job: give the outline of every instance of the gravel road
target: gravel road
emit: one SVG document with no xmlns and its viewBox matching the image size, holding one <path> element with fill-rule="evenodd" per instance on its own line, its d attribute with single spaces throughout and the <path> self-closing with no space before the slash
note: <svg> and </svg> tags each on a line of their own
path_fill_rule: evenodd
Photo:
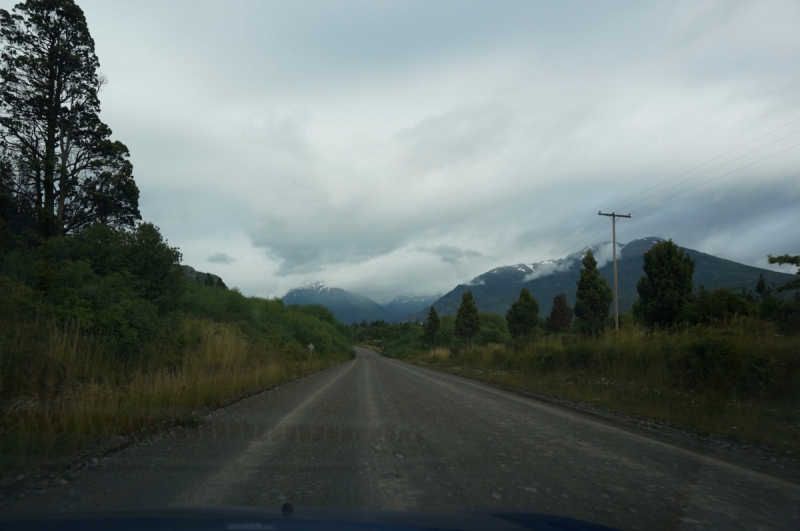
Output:
<svg viewBox="0 0 800 531">
<path fill-rule="evenodd" d="M 527 510 L 568 516 L 624 529 L 800 529 L 800 486 L 737 463 L 678 446 L 592 416 L 473 381 L 388 359 L 357 347 L 357 359 L 263 393 L 211 414 L 205 424 L 112 454 L 71 484 L 28 495 L 4 507 L 4 513 L 41 513 L 59 511 L 180 506 L 244 506 L 279 507 L 285 500 L 297 507 L 332 507 L 430 511 L 503 508 Z"/>
</svg>

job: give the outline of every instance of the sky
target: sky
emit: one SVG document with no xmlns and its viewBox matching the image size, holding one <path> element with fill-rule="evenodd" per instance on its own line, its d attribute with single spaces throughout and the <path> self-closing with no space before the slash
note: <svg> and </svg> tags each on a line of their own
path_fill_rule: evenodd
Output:
<svg viewBox="0 0 800 531">
<path fill-rule="evenodd" d="M 107 85 L 101 94 L 102 118 L 130 150 L 144 220 L 154 222 L 171 245 L 181 248 L 185 264 L 217 274 L 247 295 L 280 296 L 305 282 L 321 281 L 386 303 L 400 293 L 441 294 L 494 267 L 558 258 L 612 238 L 610 220 L 596 216 L 599 209 L 633 214 L 617 223 L 618 242 L 651 236 L 671 238 L 679 245 L 767 269 L 767 254 L 800 254 L 800 120 L 800 3 L 795 1 L 559 2 L 379 1 L 145 1 L 81 0 Z"/>
</svg>

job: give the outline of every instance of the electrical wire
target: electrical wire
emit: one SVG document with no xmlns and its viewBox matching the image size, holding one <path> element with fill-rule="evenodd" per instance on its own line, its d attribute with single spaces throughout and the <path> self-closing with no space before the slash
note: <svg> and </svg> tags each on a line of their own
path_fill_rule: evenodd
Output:
<svg viewBox="0 0 800 531">
<path fill-rule="evenodd" d="M 723 157 L 776 132 L 800 121 L 800 117 L 779 127 L 739 146 L 729 151 L 711 159 L 657 184 L 623 200 L 601 210 L 612 210 L 618 206 L 634 198 L 682 176 Z"/>
<path fill-rule="evenodd" d="M 800 142 L 782 150 L 774 153 L 748 164 L 709 180 L 687 189 L 643 207 L 630 213 L 633 214 L 641 211 L 661 203 L 695 189 L 720 179 L 731 174 L 773 157 L 780 154 L 800 146 Z"/>
<path fill-rule="evenodd" d="M 781 138 L 738 157 L 706 171 L 682 181 L 660 191 L 638 200 L 628 205 L 627 208 L 647 200 L 667 191 L 675 188 L 709 173 L 752 154 L 775 144 L 795 135 L 800 134 L 800 130 L 791 134 Z"/>
<path fill-rule="evenodd" d="M 717 156 L 674 176 L 620 201 L 603 210 L 612 210 L 626 202 L 676 179 L 740 149 L 800 121 L 800 117 Z M 677 184 L 628 205 L 632 206 L 683 184 L 767 147 L 799 133 L 798 131 L 732 160 Z M 562 244 L 559 243 L 575 231 L 590 222 L 594 218 L 589 218 L 584 221 L 555 240 L 545 253 L 547 255 L 561 249 L 567 244 L 597 225 L 599 221 L 587 227 Z M 794 146 L 727 173 L 721 176 L 643 207 L 633 212 L 638 212 L 696 188 L 704 185 L 756 163 L 793 148 Z M 592 233 L 589 238 L 600 232 L 601 229 Z"/>
</svg>

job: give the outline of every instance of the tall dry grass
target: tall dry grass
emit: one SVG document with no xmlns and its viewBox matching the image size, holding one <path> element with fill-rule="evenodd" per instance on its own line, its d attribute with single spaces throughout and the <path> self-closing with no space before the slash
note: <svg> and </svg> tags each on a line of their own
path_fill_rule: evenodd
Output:
<svg viewBox="0 0 800 531">
<path fill-rule="evenodd" d="M 566 336 L 541 337 L 524 349 L 517 350 L 501 345 L 489 345 L 456 355 L 439 349 L 435 352 L 419 351 L 406 360 L 494 383 L 595 404 L 648 418 L 666 420 L 710 434 L 723 434 L 739 440 L 800 452 L 800 343 L 797 336 L 783 334 L 771 324 L 752 319 L 738 319 L 719 327 L 701 327 L 654 331 L 632 326 L 619 331 L 608 330 L 596 340 Z"/>
<path fill-rule="evenodd" d="M 185 319 L 179 334 L 186 339 L 186 346 L 176 353 L 174 343 L 155 342 L 148 357 L 131 360 L 113 356 L 103 338 L 83 333 L 77 323 L 65 326 L 7 322 L 0 323 L 0 396 L 5 397 L 0 404 L 0 473 L 57 460 L 85 449 L 99 438 L 146 430 L 166 420 L 188 423 L 197 422 L 192 413 L 199 409 L 226 404 L 257 391 L 322 369 L 346 358 L 309 358 L 305 352 L 288 352 L 253 343 L 233 325 L 198 319 Z"/>
</svg>

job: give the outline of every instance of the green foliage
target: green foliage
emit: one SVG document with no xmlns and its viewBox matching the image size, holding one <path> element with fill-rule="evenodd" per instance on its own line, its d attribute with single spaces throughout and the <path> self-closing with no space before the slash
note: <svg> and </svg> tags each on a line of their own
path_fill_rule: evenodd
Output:
<svg viewBox="0 0 800 531">
<path fill-rule="evenodd" d="M 72 0 L 28 0 L 15 6 L 12 13 L 0 9 L 0 82 L 0 150 L 3 154 L 2 187 L 5 202 L 12 202 L 13 220 L 35 220 L 35 229 L 45 238 L 76 232 L 93 222 L 118 227 L 131 227 L 140 217 L 138 206 L 139 191 L 134 182 L 127 148 L 120 142 L 111 140 L 111 129 L 99 119 L 100 105 L 98 95 L 103 82 L 98 73 L 99 61 L 82 11 Z"/>
<path fill-rule="evenodd" d="M 563 292 L 554 296 L 553 300 L 553 304 L 550 315 L 547 319 L 545 327 L 549 333 L 559 333 L 568 329 L 572 323 L 573 317 L 573 311 L 567 303 L 566 294 Z"/>
<path fill-rule="evenodd" d="M 637 283 L 639 299 L 633 306 L 634 314 L 649 326 L 659 325 L 666 326 L 674 324 L 685 318 L 683 314 L 685 308 L 691 302 L 693 290 L 693 275 L 695 260 L 670 240 L 659 242 L 643 254 L 644 263 L 643 267 L 645 274 Z"/>
<path fill-rule="evenodd" d="M 467 352 L 471 348 L 473 337 L 481 330 L 481 322 L 478 310 L 471 291 L 467 290 L 462 295 L 462 299 L 455 320 L 455 334 L 465 342 Z"/>
<path fill-rule="evenodd" d="M 479 312 L 480 330 L 475 337 L 475 344 L 479 345 L 502 344 L 506 343 L 509 338 L 509 332 L 506 319 L 493 313 Z"/>
<path fill-rule="evenodd" d="M 577 283 L 576 300 L 574 311 L 575 316 L 580 320 L 584 328 L 594 336 L 603 326 L 609 314 L 610 305 L 613 299 L 613 293 L 597 269 L 597 262 L 590 248 L 582 259 L 583 268 L 580 273 L 580 278 Z"/>
<path fill-rule="evenodd" d="M 155 226 L 144 222 L 131 231 L 122 231 L 99 225 L 89 226 L 76 237 L 56 237 L 45 240 L 34 239 L 34 246 L 18 245 L 0 260 L 0 289 L 5 290 L 0 307 L 0 320 L 18 321 L 39 320 L 44 327 L 48 323 L 75 323 L 84 331 L 104 337 L 111 350 L 126 358 L 151 355 L 153 342 L 174 342 L 174 331 L 185 315 L 222 322 L 236 323 L 250 339 L 286 349 L 302 349 L 312 341 L 318 354 L 350 352 L 350 329 L 337 321 L 328 309 L 315 305 L 286 308 L 281 301 L 245 297 L 236 290 L 228 290 L 189 280 L 179 267 L 180 253 L 165 242 Z"/>
<path fill-rule="evenodd" d="M 782 255 L 775 257 L 769 255 L 768 260 L 770 264 L 774 264 L 793 265 L 798 267 L 797 275 L 800 275 L 800 255 L 791 256 L 789 255 Z M 800 279 L 795 279 L 784 284 L 778 287 L 779 292 L 794 290 L 800 289 Z"/>
<path fill-rule="evenodd" d="M 709 290 L 701 286 L 683 312 L 682 317 L 691 322 L 697 323 L 714 324 L 726 322 L 738 316 L 754 315 L 756 311 L 756 305 L 751 293 L 742 290 L 738 292 L 728 288 L 720 288 Z"/>
<path fill-rule="evenodd" d="M 536 300 L 531 295 L 527 288 L 523 288 L 520 293 L 518 300 L 513 303 L 506 315 L 506 319 L 509 332 L 513 338 L 517 338 L 521 336 L 530 336 L 533 330 L 538 323 L 539 306 Z"/>
<path fill-rule="evenodd" d="M 423 330 L 422 340 L 432 348 L 436 348 L 436 335 L 440 327 L 440 321 L 437 313 L 434 307 L 431 306 L 427 320 Z"/>
</svg>

